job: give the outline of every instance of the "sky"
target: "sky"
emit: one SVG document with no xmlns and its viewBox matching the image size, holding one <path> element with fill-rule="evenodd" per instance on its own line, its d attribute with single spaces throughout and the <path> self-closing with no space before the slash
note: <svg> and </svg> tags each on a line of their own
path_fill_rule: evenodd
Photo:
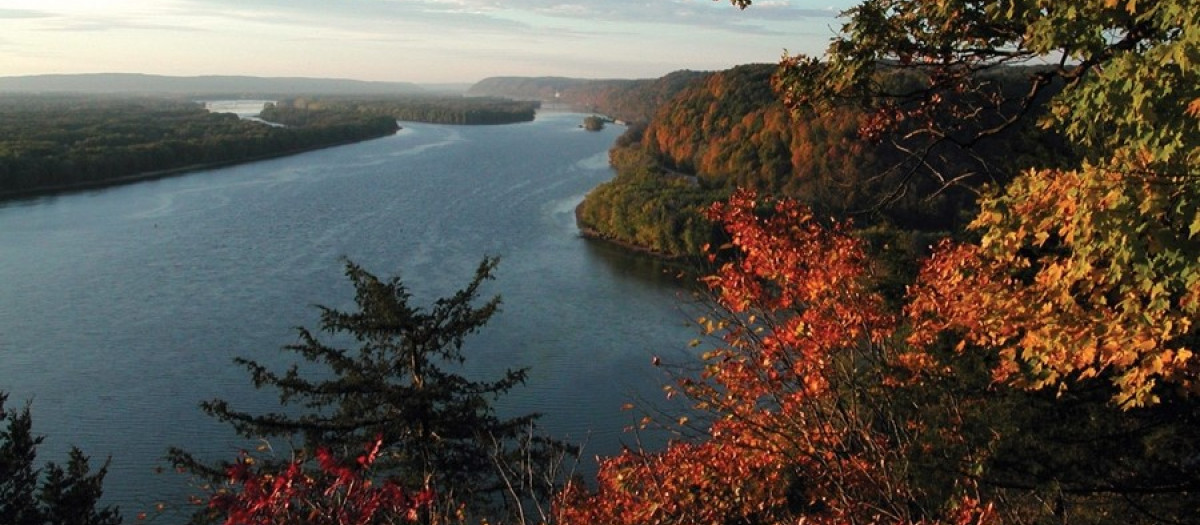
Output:
<svg viewBox="0 0 1200 525">
<path fill-rule="evenodd" d="M 286 76 L 428 83 L 471 83 L 490 76 L 563 76 L 585 78 L 656 78 L 676 70 L 718 70 L 752 62 L 776 62 L 785 53 L 821 54 L 842 25 L 837 13 L 852 6 L 855 0 L 758 0 L 744 11 L 722 0 L 5 0 L 0 3 L 0 76 L 83 73 L 141 73 L 180 76 L 219 75 Z"/>
</svg>

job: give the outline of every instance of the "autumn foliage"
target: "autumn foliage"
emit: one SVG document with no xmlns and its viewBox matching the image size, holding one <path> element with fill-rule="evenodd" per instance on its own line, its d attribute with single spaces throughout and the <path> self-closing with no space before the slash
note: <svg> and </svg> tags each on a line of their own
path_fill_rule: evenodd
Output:
<svg viewBox="0 0 1200 525">
<path fill-rule="evenodd" d="M 962 334 L 965 343 L 994 350 L 1001 358 L 994 370 L 995 380 L 1030 388 L 1068 388 L 1069 383 L 1102 375 L 1114 384 L 1114 401 L 1126 407 L 1157 403 L 1164 388 L 1196 391 L 1200 377 L 1200 362 L 1196 359 L 1195 323 L 1200 311 L 1200 251 L 1195 240 L 1200 224 L 1195 208 L 1195 185 L 1148 179 L 1108 167 L 1089 166 L 1077 171 L 1036 171 L 1025 174 L 1003 193 L 986 200 L 972 227 L 983 234 L 979 244 L 943 243 L 925 265 L 908 307 L 916 328 L 910 340 L 918 345 L 928 344 L 942 331 L 951 330 Z"/>
<path fill-rule="evenodd" d="M 227 484 L 210 497 L 209 506 L 215 516 L 221 518 L 224 525 L 279 525 L 303 523 L 313 525 L 368 525 L 416 522 L 427 516 L 434 496 L 429 489 L 409 491 L 390 480 L 377 481 L 371 477 L 370 468 L 379 456 L 382 440 L 377 440 L 351 463 L 343 462 L 327 449 L 317 449 L 315 458 L 316 470 L 305 469 L 307 462 L 297 458 L 280 467 L 257 468 L 258 463 L 249 454 L 244 454 L 228 470 Z"/>
<path fill-rule="evenodd" d="M 888 371 L 899 358 L 893 346 L 897 317 L 886 311 L 883 300 L 871 287 L 871 268 L 863 242 L 851 236 L 843 225 L 824 226 L 795 201 L 762 199 L 744 190 L 709 211 L 710 217 L 725 226 L 731 238 L 731 260 L 705 281 L 717 298 L 717 312 L 702 321 L 708 331 L 721 337 L 722 345 L 703 355 L 704 367 L 700 377 L 681 377 L 674 391 L 693 401 L 699 417 L 708 423 L 703 440 L 673 442 L 664 452 L 628 451 L 603 463 L 594 494 L 577 489 L 567 493 L 562 523 L 815 523 L 987 523 L 995 514 L 972 493 L 968 479 L 946 500 L 933 505 L 910 481 L 907 458 L 921 424 L 897 419 Z"/>
<path fill-rule="evenodd" d="M 987 189 L 972 227 L 979 240 L 942 244 L 924 266 L 907 309 L 915 328 L 909 342 L 924 348 L 946 336 L 962 338 L 959 350 L 982 349 L 999 357 L 992 369 L 996 382 L 1031 389 L 1065 390 L 1100 377 L 1111 384 L 1113 402 L 1128 409 L 1196 393 L 1199 370 L 1196 317 L 1200 312 L 1200 88 L 1200 18 L 1193 2 L 1173 0 L 1150 2 L 1090 0 L 1064 4 L 1047 0 L 1020 2 L 897 0 L 873 0 L 847 11 L 844 33 L 833 39 L 824 58 L 795 56 L 784 61 L 776 84 L 793 109 L 827 111 L 845 104 L 868 108 L 872 115 L 864 135 L 878 137 L 901 134 L 972 149 L 985 138 L 1021 122 L 1036 121 L 1068 142 L 1081 160 L 1062 164 L 1062 157 L 1035 158 L 1010 184 Z M 1030 82 L 1020 91 L 1005 85 L 1004 70 L 1021 72 Z M 900 85 L 886 81 L 899 76 L 914 80 Z"/>
</svg>

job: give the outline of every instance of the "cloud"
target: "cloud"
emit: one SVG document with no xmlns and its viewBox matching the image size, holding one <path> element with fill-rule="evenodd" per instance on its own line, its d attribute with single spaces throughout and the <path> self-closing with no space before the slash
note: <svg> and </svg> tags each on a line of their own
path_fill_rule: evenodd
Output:
<svg viewBox="0 0 1200 525">
<path fill-rule="evenodd" d="M 555 70 L 574 75 L 617 77 L 660 75 L 675 69 L 717 69 L 747 62 L 776 60 L 784 49 L 822 50 L 836 25 L 837 8 L 816 8 L 817 2 L 849 3 L 856 0 L 756 0 L 751 8 L 741 11 L 726 0 L 259 0 L 127 0 L 99 5 L 84 0 L 57 0 L 43 5 L 31 3 L 0 10 L 0 22 L 7 18 L 40 18 L 6 23 L 17 30 L 1 35 L 27 51 L 50 50 L 65 65 L 73 57 L 78 64 L 64 69 L 127 69 L 149 66 L 159 71 L 202 72 L 227 70 L 270 71 L 281 74 L 337 75 L 385 80 L 400 75 L 424 76 L 445 80 L 493 74 L 554 74 Z M 142 65 L 131 62 L 130 49 L 137 49 Z M 50 69 L 52 61 L 42 59 L 34 69 Z"/>
<path fill-rule="evenodd" d="M 412 27 L 440 28 L 454 32 L 477 31 L 500 32 L 556 31 L 565 27 L 582 27 L 586 25 L 628 25 L 649 23 L 708 30 L 765 35 L 790 33 L 776 28 L 782 22 L 810 19 L 834 19 L 838 10 L 793 7 L 790 2 L 774 1 L 760 2 L 742 11 L 727 2 L 710 0 L 578 0 L 574 1 L 550 0 L 499 1 L 495 0 L 348 0 L 333 2 L 326 0 L 260 0 L 252 3 L 239 0 L 181 0 L 177 3 L 182 14 L 255 20 L 260 23 L 317 27 L 331 25 L 359 24 L 363 27 L 376 27 L 384 23 Z"/>
<path fill-rule="evenodd" d="M 64 21 L 60 24 L 48 29 L 57 31 L 72 32 L 115 32 L 135 30 L 179 32 L 205 32 L 204 28 L 178 24 L 159 23 L 104 17 L 76 17 Z"/>
<path fill-rule="evenodd" d="M 0 8 L 0 19 L 28 19 L 47 18 L 53 16 L 51 13 L 35 10 L 19 9 L 12 9 Z"/>
<path fill-rule="evenodd" d="M 382 35 L 401 30 L 434 30 L 444 33 L 460 33 L 474 31 L 500 32 L 529 31 L 534 28 L 518 21 L 446 2 L 414 0 L 346 0 L 335 2 L 324 0 L 262 0 L 250 3 L 240 0 L 181 0 L 176 2 L 175 16 L 215 20 L 226 19 L 241 22 L 307 30 L 315 30 L 335 28 Z"/>
<path fill-rule="evenodd" d="M 652 21 L 663 23 L 689 24 L 699 19 L 716 25 L 736 26 L 743 20 L 769 20 L 811 18 L 835 18 L 840 10 L 832 7 L 820 9 L 794 7 L 788 1 L 761 1 L 742 11 L 724 0 L 661 0 L 648 2 L 643 0 L 600 0 L 565 2 L 558 0 L 527 0 L 520 2 L 499 2 L 492 0 L 428 0 L 426 4 L 439 4 L 459 9 L 471 9 L 477 12 L 501 11 L 524 12 L 597 21 L 621 22 Z"/>
<path fill-rule="evenodd" d="M 725 1 L 703 0 L 661 0 L 648 2 L 635 0 L 604 0 L 565 2 L 550 0 L 533 0 L 521 4 L 521 10 L 542 16 L 571 20 L 583 24 L 638 25 L 651 24 L 696 30 L 760 36 L 782 36 L 794 34 L 796 25 L 818 20 L 832 22 L 840 12 L 836 8 L 818 9 L 793 7 L 789 2 L 757 2 L 750 8 L 742 10 Z M 486 5 L 492 2 L 479 2 Z"/>
</svg>

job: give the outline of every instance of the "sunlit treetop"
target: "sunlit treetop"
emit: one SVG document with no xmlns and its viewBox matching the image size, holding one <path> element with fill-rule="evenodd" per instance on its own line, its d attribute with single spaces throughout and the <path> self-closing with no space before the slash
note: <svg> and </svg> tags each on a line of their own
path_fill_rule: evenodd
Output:
<svg viewBox="0 0 1200 525">
<path fill-rule="evenodd" d="M 971 148 L 980 139 L 1031 118 L 1070 141 L 1083 162 L 1033 165 L 1004 188 L 986 192 L 974 225 L 981 243 L 943 246 L 930 261 L 913 291 L 911 308 L 924 343 L 945 329 L 961 333 L 967 342 L 1000 352 L 995 378 L 1031 388 L 1060 388 L 1097 376 L 1108 377 L 1116 389 L 1113 400 L 1126 407 L 1157 403 L 1168 392 L 1196 390 L 1199 365 L 1195 356 L 1197 297 L 1200 279 L 1200 11 L 1191 0 L 1058 2 L 1049 0 L 867 0 L 846 12 L 847 22 L 822 58 L 798 56 L 785 59 L 776 85 L 792 109 L 824 111 L 839 105 L 865 106 L 874 115 L 860 131 L 866 138 L 904 137 Z"/>
<path fill-rule="evenodd" d="M 1130 149 L 1149 156 L 1155 173 L 1197 175 L 1200 149 L 1200 11 L 1191 0 L 1128 1 L 1106 0 L 1057 1 L 1053 0 L 867 0 L 844 13 L 847 19 L 840 35 L 832 41 L 824 57 L 793 56 L 786 59 L 777 86 L 793 108 L 822 108 L 837 104 L 862 104 L 878 111 L 877 127 L 891 130 L 932 115 L 949 120 L 975 118 L 1009 104 L 1002 121 L 1007 124 L 1023 118 L 1045 92 L 1056 91 L 1050 109 L 1040 124 L 1060 130 L 1094 159 L 1111 157 L 1117 149 Z M 1014 94 L 987 73 L 1003 66 L 1026 66 L 1028 88 Z M 930 122 L 925 131 L 942 139 L 970 142 L 970 137 L 937 136 L 953 128 Z M 907 72 L 919 81 L 896 81 L 895 71 Z"/>
</svg>

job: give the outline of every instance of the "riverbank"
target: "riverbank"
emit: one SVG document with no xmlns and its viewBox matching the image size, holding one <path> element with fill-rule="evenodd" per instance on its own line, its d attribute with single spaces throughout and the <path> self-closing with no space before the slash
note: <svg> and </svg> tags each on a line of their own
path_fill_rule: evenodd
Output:
<svg viewBox="0 0 1200 525">
<path fill-rule="evenodd" d="M 0 191 L 0 202 L 106 188 L 182 175 L 285 157 L 377 139 L 393 135 L 401 129 L 398 125 L 392 132 L 367 137 L 302 147 L 289 150 L 236 159 L 194 164 L 169 169 L 157 170 L 98 180 L 12 191 Z"/>
<path fill-rule="evenodd" d="M 576 211 L 576 227 L 581 237 L 590 241 L 603 243 L 618 248 L 623 251 L 640 255 L 658 260 L 684 273 L 699 275 L 706 273 L 711 270 L 707 261 L 700 257 L 695 256 L 670 254 L 652 249 L 642 245 L 621 240 L 604 234 L 596 229 L 585 226 L 578 220 L 578 205 Z"/>
<path fill-rule="evenodd" d="M 665 261 L 674 262 L 685 262 L 692 259 L 688 257 L 675 255 L 657 251 L 641 245 L 620 240 L 603 234 L 595 229 L 580 225 L 577 221 L 577 226 L 580 236 L 584 238 L 617 246 L 629 252 L 638 253 L 654 257 Z"/>
</svg>

